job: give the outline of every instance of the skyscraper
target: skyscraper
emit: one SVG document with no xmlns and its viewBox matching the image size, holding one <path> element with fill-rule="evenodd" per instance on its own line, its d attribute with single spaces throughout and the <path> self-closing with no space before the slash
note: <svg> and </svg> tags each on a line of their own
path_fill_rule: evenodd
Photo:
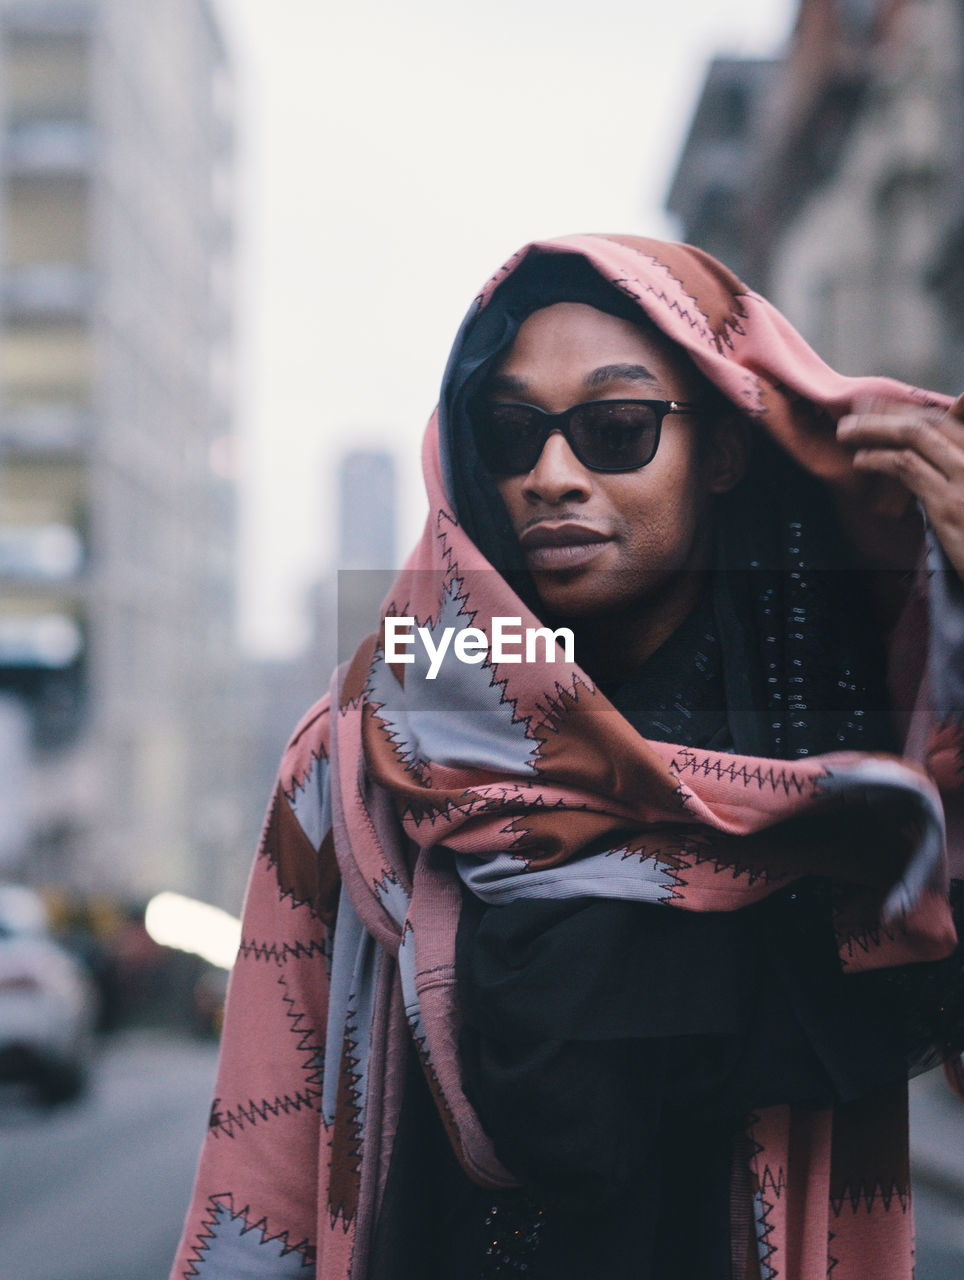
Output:
<svg viewBox="0 0 964 1280">
<path fill-rule="evenodd" d="M 387 451 L 355 449 L 345 454 L 339 466 L 338 500 L 339 520 L 338 569 L 393 569 L 395 565 L 396 468 L 394 459 Z"/>
<path fill-rule="evenodd" d="M 0 686 L 25 700 L 33 716 L 36 757 L 30 806 L 33 834 L 29 874 L 85 885 L 144 891 L 164 885 L 205 891 L 232 823 L 226 776 L 234 644 L 234 504 L 231 386 L 233 206 L 233 89 L 228 51 L 210 0 L 0 0 Z"/>
</svg>

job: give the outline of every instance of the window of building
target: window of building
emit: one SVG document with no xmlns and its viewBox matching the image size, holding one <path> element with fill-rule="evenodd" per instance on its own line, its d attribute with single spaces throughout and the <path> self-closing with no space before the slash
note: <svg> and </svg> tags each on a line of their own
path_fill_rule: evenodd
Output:
<svg viewBox="0 0 964 1280">
<path fill-rule="evenodd" d="M 50 322 L 22 322 L 7 324 L 2 335 L 2 361 L 0 373 L 5 404 L 11 408 L 40 403 L 54 403 L 87 406 L 90 400 L 92 361 L 90 337 L 87 326 L 77 321 Z"/>
<path fill-rule="evenodd" d="M 83 119 L 87 116 L 89 96 L 88 74 L 89 46 L 87 37 L 81 34 L 60 34 L 11 31 L 5 42 L 5 92 L 9 116 L 14 123 L 43 119 Z"/>
<path fill-rule="evenodd" d="M 3 226 L 3 264 L 10 269 L 53 264 L 85 265 L 88 260 L 88 185 L 67 175 L 58 176 L 20 176 L 8 183 Z"/>
<path fill-rule="evenodd" d="M 719 88 L 714 102 L 713 119 L 717 136 L 726 138 L 741 137 L 745 134 L 748 122 L 749 104 L 748 86 L 738 83 L 730 83 Z"/>
<path fill-rule="evenodd" d="M 4 525 L 23 527 L 65 526 L 82 527 L 87 506 L 87 468 L 84 464 L 67 460 L 37 459 L 9 456 L 4 461 L 0 494 L 0 513 Z"/>
</svg>

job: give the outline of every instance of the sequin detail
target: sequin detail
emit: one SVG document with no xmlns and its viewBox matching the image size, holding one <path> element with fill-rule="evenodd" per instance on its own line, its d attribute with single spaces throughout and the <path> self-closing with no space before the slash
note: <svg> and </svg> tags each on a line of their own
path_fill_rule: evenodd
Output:
<svg viewBox="0 0 964 1280">
<path fill-rule="evenodd" d="M 506 1193 L 491 1205 L 485 1218 L 486 1244 L 479 1280 L 506 1280 L 510 1277 L 524 1277 L 528 1280 L 538 1280 L 535 1260 L 543 1224 L 543 1211 L 524 1191 Z"/>
</svg>

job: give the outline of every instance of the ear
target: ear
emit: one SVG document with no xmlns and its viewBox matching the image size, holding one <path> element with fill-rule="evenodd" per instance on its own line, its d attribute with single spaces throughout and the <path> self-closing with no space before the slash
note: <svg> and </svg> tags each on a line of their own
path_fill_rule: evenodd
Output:
<svg viewBox="0 0 964 1280">
<path fill-rule="evenodd" d="M 733 409 L 725 412 L 718 417 L 714 425 L 707 457 L 707 475 L 709 492 L 719 494 L 729 492 L 741 481 L 746 471 L 750 444 L 749 425 L 743 416 Z"/>
</svg>

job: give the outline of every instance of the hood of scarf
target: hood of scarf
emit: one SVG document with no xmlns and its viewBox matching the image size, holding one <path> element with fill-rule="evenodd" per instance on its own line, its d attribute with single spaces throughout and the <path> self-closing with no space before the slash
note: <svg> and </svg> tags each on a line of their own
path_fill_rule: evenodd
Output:
<svg viewBox="0 0 964 1280">
<path fill-rule="evenodd" d="M 542 625 L 466 532 L 453 491 L 459 441 L 452 419 L 458 392 L 453 376 L 499 290 L 528 260 L 569 255 L 687 351 L 700 371 L 787 454 L 843 497 L 856 523 L 874 533 L 881 520 L 917 534 L 893 540 L 918 557 L 921 527 L 905 490 L 890 482 L 857 474 L 835 436 L 835 423 L 862 396 L 880 394 L 915 404 L 944 406 L 948 400 L 887 378 L 849 378 L 830 369 L 776 310 L 709 255 L 689 246 L 629 237 L 584 235 L 531 244 L 509 260 L 478 294 L 454 347 L 439 412 L 429 422 L 422 453 L 430 516 L 420 540 L 385 598 L 374 632 L 337 676 L 332 694 L 338 864 L 359 916 L 377 941 L 398 949 L 418 864 L 444 877 L 455 859 L 480 867 L 479 884 L 504 893 L 565 878 L 591 854 L 593 875 L 614 887 L 634 880 L 633 896 L 695 910 L 729 910 L 751 903 L 804 874 L 829 874 L 844 885 L 837 922 L 843 963 L 858 968 L 945 955 L 955 936 L 944 898 L 944 830 L 940 798 L 928 770 L 911 759 L 849 752 L 790 761 L 743 757 L 646 740 L 631 727 L 576 663 L 540 644 L 534 660 L 492 660 L 460 661 L 451 644 L 432 679 L 427 648 L 414 637 L 403 661 L 386 661 L 386 616 L 425 629 L 434 646 L 469 626 L 491 636 L 494 618 L 510 619 L 517 634 Z M 853 819 L 867 838 L 853 841 Z"/>
</svg>

